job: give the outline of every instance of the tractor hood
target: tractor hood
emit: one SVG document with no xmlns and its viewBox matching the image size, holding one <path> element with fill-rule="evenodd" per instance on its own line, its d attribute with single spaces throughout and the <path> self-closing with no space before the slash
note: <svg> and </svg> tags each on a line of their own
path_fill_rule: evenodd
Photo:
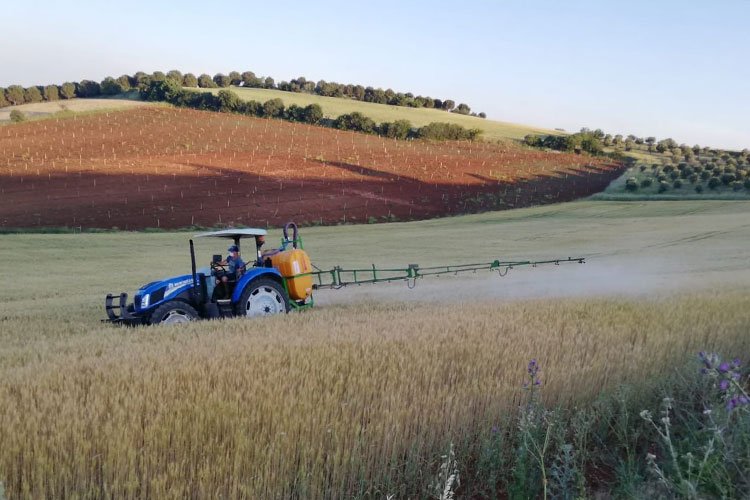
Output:
<svg viewBox="0 0 750 500">
<path fill-rule="evenodd" d="M 141 287 L 136 293 L 134 300 L 135 311 L 143 311 L 149 309 L 162 302 L 168 300 L 193 287 L 193 282 L 192 275 L 187 274 L 152 282 Z"/>
</svg>

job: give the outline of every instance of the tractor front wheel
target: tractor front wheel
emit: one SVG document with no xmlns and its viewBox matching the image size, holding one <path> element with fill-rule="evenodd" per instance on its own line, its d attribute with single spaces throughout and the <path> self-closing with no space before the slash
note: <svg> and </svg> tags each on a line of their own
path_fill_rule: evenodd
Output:
<svg viewBox="0 0 750 500">
<path fill-rule="evenodd" d="M 274 280 L 261 278 L 249 283 L 243 292 L 239 301 L 236 306 L 236 312 L 237 316 L 257 317 L 258 316 L 268 316 L 288 312 L 290 307 L 288 297 L 282 285 Z"/>
<path fill-rule="evenodd" d="M 186 323 L 198 319 L 198 312 L 190 305 L 182 301 L 174 300 L 163 304 L 156 308 L 152 313 L 150 317 L 149 323 L 153 325 L 156 324 L 175 324 Z"/>
</svg>

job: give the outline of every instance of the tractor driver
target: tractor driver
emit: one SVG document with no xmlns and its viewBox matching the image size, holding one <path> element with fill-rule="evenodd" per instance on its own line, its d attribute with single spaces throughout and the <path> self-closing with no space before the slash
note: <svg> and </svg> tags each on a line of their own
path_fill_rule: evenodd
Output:
<svg viewBox="0 0 750 500">
<path fill-rule="evenodd" d="M 231 245 L 228 249 L 229 254 L 224 261 L 217 262 L 219 265 L 223 266 L 226 270 L 222 272 L 217 272 L 216 277 L 216 284 L 222 284 L 223 291 L 223 295 L 227 295 L 229 291 L 226 284 L 230 281 L 234 282 L 241 276 L 245 269 L 246 264 L 240 256 L 238 247 L 235 245 Z"/>
<path fill-rule="evenodd" d="M 231 245 L 228 249 L 229 254 L 224 263 L 227 267 L 227 272 L 222 279 L 224 282 L 229 276 L 235 280 L 239 278 L 245 270 L 246 264 L 240 256 L 239 253 L 239 248 L 235 245 Z"/>
</svg>

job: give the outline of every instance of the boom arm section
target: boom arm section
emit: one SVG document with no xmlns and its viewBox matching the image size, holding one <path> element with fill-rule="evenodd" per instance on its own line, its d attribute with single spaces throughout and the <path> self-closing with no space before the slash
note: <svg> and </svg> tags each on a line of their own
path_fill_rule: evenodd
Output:
<svg viewBox="0 0 750 500">
<path fill-rule="evenodd" d="M 397 281 L 406 281 L 410 288 L 414 287 L 418 278 L 451 274 L 457 275 L 461 273 L 483 271 L 497 271 L 500 276 L 504 276 L 512 269 L 525 266 L 536 267 L 540 265 L 550 264 L 559 265 L 563 263 L 585 263 L 585 257 L 573 258 L 569 257 L 564 259 L 557 259 L 533 261 L 504 261 L 496 260 L 491 262 L 440 266 L 422 267 L 416 264 L 411 264 L 406 268 L 379 269 L 373 264 L 371 268 L 344 269 L 337 266 L 328 271 L 320 270 L 306 274 L 314 277 L 313 289 L 338 289 L 346 286 L 373 283 L 381 283 Z"/>
</svg>

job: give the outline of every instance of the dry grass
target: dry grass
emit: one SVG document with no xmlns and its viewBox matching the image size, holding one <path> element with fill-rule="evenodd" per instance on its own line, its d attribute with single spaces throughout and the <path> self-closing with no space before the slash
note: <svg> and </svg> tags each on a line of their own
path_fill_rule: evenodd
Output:
<svg viewBox="0 0 750 500">
<path fill-rule="evenodd" d="M 281 99 L 287 107 L 293 104 L 304 107 L 310 104 L 318 104 L 322 108 L 325 118 L 335 118 L 346 113 L 359 112 L 379 123 L 398 120 L 408 120 L 417 128 L 433 122 L 443 122 L 454 123 L 469 128 L 478 128 L 483 130 L 482 139 L 502 142 L 511 139 L 519 140 L 528 134 L 544 134 L 561 135 L 559 131 L 525 125 L 475 117 L 426 108 L 413 108 L 360 101 L 344 98 L 328 97 L 312 94 L 288 92 L 269 89 L 230 87 L 242 100 L 253 100 L 261 102 L 276 98 Z M 199 89 L 216 93 L 223 89 Z"/>
<path fill-rule="evenodd" d="M 29 319 L 7 319 L 1 324 L 3 347 L 0 359 L 0 475 L 11 497 L 105 496 L 167 498 L 237 496 L 256 498 L 383 496 L 387 493 L 422 496 L 449 442 L 468 443 L 517 403 L 526 360 L 536 356 L 542 364 L 547 402 L 565 404 L 589 400 L 602 390 L 624 381 L 636 382 L 666 371 L 701 348 L 741 354 L 750 350 L 750 298 L 746 295 L 705 295 L 660 301 L 594 300 L 531 301 L 500 305 L 493 303 L 460 306 L 374 305 L 367 307 L 336 307 L 261 321 L 231 321 L 194 324 L 186 328 L 122 330 L 94 326 L 70 328 Z"/>
<path fill-rule="evenodd" d="M 74 99 L 35 103 L 31 103 L 8 107 L 0 109 L 0 123 L 10 121 L 10 113 L 14 110 L 18 110 L 22 112 L 30 119 L 40 119 L 68 113 L 75 114 L 85 114 L 118 110 L 144 106 L 154 106 L 153 103 L 129 99 L 99 98 L 87 98 L 85 99 Z"/>
</svg>

